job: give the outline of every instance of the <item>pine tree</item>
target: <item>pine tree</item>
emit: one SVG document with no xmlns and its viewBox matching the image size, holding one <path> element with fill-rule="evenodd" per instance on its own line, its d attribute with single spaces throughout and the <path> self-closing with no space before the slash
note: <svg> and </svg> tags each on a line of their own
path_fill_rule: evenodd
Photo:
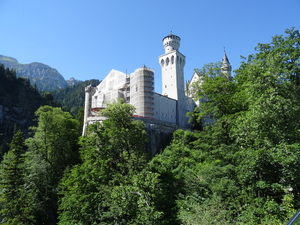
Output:
<svg viewBox="0 0 300 225">
<path fill-rule="evenodd" d="M 10 145 L 10 151 L 5 154 L 0 168 L 1 201 L 2 208 L 0 212 L 3 220 L 5 221 L 4 224 L 34 224 L 29 215 L 29 208 L 25 198 L 24 197 L 26 194 L 24 188 L 24 175 L 22 165 L 23 167 L 25 149 L 23 133 L 20 130 L 16 132 Z"/>
</svg>

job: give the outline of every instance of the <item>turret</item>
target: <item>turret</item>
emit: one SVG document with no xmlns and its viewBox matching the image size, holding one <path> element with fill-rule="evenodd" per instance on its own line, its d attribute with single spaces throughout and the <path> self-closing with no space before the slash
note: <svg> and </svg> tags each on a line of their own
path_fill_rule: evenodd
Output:
<svg viewBox="0 0 300 225">
<path fill-rule="evenodd" d="M 152 118 L 154 114 L 154 71 L 144 65 L 142 68 L 136 69 L 134 73 L 131 75 L 130 82 L 130 104 L 132 104 L 136 109 L 136 115 L 145 117 L 149 117 Z"/>
<path fill-rule="evenodd" d="M 180 46 L 180 39 L 181 41 L 180 37 L 177 36 L 171 33 L 171 34 L 163 38 L 163 43 L 165 50 L 165 54 L 168 53 L 169 53 L 175 50 L 178 51 Z"/>
<path fill-rule="evenodd" d="M 224 54 L 223 56 L 221 68 L 223 73 L 229 78 L 231 78 L 231 74 L 232 68 L 229 61 L 225 51 L 224 50 Z"/>
</svg>

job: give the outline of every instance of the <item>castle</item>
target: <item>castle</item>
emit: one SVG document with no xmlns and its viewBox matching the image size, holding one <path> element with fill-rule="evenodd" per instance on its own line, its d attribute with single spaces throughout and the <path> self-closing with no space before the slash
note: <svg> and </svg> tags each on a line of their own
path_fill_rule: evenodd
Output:
<svg viewBox="0 0 300 225">
<path fill-rule="evenodd" d="M 159 63 L 162 69 L 162 94 L 154 92 L 154 71 L 144 66 L 137 69 L 129 75 L 113 69 L 97 87 L 93 87 L 89 86 L 85 88 L 85 98 L 84 119 L 83 136 L 85 133 L 86 129 L 89 124 L 106 119 L 97 114 L 101 109 L 106 108 L 106 103 L 112 101 L 122 98 L 129 104 L 133 105 L 136 109 L 134 117 L 141 119 L 146 119 L 152 123 L 164 122 L 164 127 L 168 126 L 175 127 L 188 128 L 190 127 L 186 113 L 191 111 L 195 108 L 196 104 L 192 98 L 186 94 L 184 83 L 184 76 L 185 56 L 179 52 L 180 42 L 181 38 L 171 33 L 162 39 L 165 53 L 159 57 Z M 222 64 L 222 70 L 228 73 L 230 77 L 231 67 L 225 52 Z M 196 82 L 199 78 L 195 71 L 190 82 L 191 83 Z"/>
</svg>

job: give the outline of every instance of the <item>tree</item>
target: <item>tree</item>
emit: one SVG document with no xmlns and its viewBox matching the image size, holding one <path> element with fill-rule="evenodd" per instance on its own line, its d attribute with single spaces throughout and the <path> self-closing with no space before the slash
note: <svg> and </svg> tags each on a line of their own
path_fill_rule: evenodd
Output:
<svg viewBox="0 0 300 225">
<path fill-rule="evenodd" d="M 300 35 L 299 31 L 292 29 L 287 29 L 286 36 L 280 35 L 276 35 L 270 44 L 259 44 L 256 49 L 258 53 L 254 55 L 250 55 L 247 61 L 242 63 L 240 69 L 236 71 L 236 79 L 240 87 L 240 94 L 245 96 L 245 104 L 247 104 L 249 109 L 242 114 L 237 121 L 235 132 L 236 138 L 243 141 L 246 144 L 264 145 L 267 141 L 270 145 L 274 145 L 285 142 L 291 144 L 299 141 L 299 114 L 300 110 L 299 103 L 300 88 L 297 80 L 300 73 L 299 65 L 300 55 L 300 42 L 299 44 Z"/>
<path fill-rule="evenodd" d="M 57 224 L 58 186 L 64 172 L 79 162 L 78 155 L 78 140 L 79 136 L 78 131 L 78 121 L 72 118 L 72 116 L 67 112 L 62 111 L 61 108 L 55 108 L 48 106 L 43 106 L 37 110 L 36 115 L 38 118 L 38 127 L 31 127 L 34 132 L 34 136 L 26 140 L 26 144 L 28 148 L 25 159 L 26 171 L 27 176 L 25 182 L 26 186 L 30 188 L 30 196 L 31 200 L 34 204 L 32 206 L 33 214 L 38 224 Z"/>
<path fill-rule="evenodd" d="M 101 111 L 101 115 L 108 117 L 104 121 L 89 126 L 87 134 L 81 141 L 82 146 L 81 153 L 82 164 L 75 166 L 70 172 L 66 174 L 61 184 L 61 192 L 62 196 L 60 207 L 60 224 L 157 224 L 160 218 L 161 212 L 157 211 L 153 202 L 157 192 L 160 190 L 157 174 L 143 171 L 147 163 L 148 156 L 144 150 L 147 137 L 143 122 L 138 120 L 133 120 L 132 116 L 135 110 L 133 106 L 126 104 L 120 98 L 117 102 L 109 104 L 107 108 Z"/>
<path fill-rule="evenodd" d="M 203 68 L 196 70 L 199 77 L 197 82 L 193 84 L 192 95 L 194 99 L 201 103 L 195 108 L 194 112 L 189 113 L 189 115 L 197 124 L 202 124 L 202 128 L 207 130 L 214 129 L 214 135 L 218 135 L 219 142 L 228 143 L 233 140 L 228 135 L 234 119 L 237 113 L 245 109 L 243 96 L 238 94 L 238 85 L 233 79 L 229 79 L 226 74 L 223 73 L 221 67 L 221 63 L 217 62 L 218 63 L 211 63 L 203 66 Z"/>
<path fill-rule="evenodd" d="M 299 207 L 299 184 L 297 176 L 300 172 L 296 162 L 300 160 L 299 149 L 299 137 L 300 91 L 299 87 L 300 37 L 299 31 L 288 29 L 285 35 L 276 35 L 270 44 L 259 44 L 257 48 L 258 53 L 249 56 L 237 71 L 234 79 L 228 80 L 222 74 L 218 65 L 211 64 L 198 71 L 200 78 L 194 88 L 196 97 L 201 100 L 198 108 L 193 113 L 192 117 L 205 125 L 202 130 L 192 135 L 187 132 L 176 132 L 171 145 L 166 148 L 162 153 L 154 158 L 150 164 L 169 188 L 174 194 L 168 197 L 172 202 L 176 202 L 174 209 L 180 223 L 187 224 L 193 223 L 212 224 L 211 220 L 216 211 L 220 212 L 219 217 L 223 224 L 281 224 L 289 218 L 294 210 Z M 167 175 L 169 182 L 164 179 Z M 194 214 L 206 214 L 198 216 Z"/>
<path fill-rule="evenodd" d="M 19 130 L 14 136 L 12 141 L 10 145 L 10 151 L 5 154 L 1 163 L 0 172 L 1 192 L 0 196 L 1 200 L 2 208 L 0 212 L 5 224 L 34 224 L 34 220 L 30 215 L 30 208 L 29 204 L 26 200 L 25 196 L 27 194 L 24 189 L 24 170 L 23 165 L 24 159 L 25 147 L 23 133 Z"/>
</svg>

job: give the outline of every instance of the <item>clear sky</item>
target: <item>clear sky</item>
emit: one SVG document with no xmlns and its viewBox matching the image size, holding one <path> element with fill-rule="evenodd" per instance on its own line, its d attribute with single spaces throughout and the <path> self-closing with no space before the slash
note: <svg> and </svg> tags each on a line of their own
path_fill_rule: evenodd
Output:
<svg viewBox="0 0 300 225">
<path fill-rule="evenodd" d="M 144 65 L 151 68 L 155 71 L 155 90 L 161 93 L 161 69 L 158 63 L 158 56 L 164 54 L 162 39 L 171 33 L 181 37 L 181 46 L 179 51 L 186 56 L 185 80 L 190 79 L 194 68 L 200 68 L 207 63 L 221 61 L 224 47 L 234 70 L 238 69 L 241 60 L 240 56 L 247 56 L 255 52 L 254 48 L 259 43 L 269 43 L 274 35 L 283 34 L 285 29 L 293 27 L 300 30 L 300 0 L 185 0 L 63 0 L 0 0 L 0 54 L 13 57 L 21 63 L 41 62 L 55 68 L 67 79 L 73 77 L 80 80 L 95 79 L 102 79 L 113 69 L 129 73 Z"/>
</svg>

